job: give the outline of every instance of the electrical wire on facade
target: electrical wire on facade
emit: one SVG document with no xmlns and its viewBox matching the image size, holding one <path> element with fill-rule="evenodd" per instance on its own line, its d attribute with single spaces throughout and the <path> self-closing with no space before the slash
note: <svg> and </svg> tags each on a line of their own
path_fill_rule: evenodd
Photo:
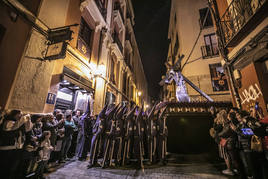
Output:
<svg viewBox="0 0 268 179">
<path fill-rule="evenodd" d="M 187 63 L 191 56 L 195 48 L 200 37 L 201 33 L 203 29 L 203 25 L 204 26 L 209 12 L 209 8 L 207 8 L 206 14 L 204 18 L 204 22 L 203 20 L 202 25 L 200 29 L 199 33 L 193 46 L 185 62 L 181 68 L 181 72 L 182 71 L 184 67 Z"/>
</svg>

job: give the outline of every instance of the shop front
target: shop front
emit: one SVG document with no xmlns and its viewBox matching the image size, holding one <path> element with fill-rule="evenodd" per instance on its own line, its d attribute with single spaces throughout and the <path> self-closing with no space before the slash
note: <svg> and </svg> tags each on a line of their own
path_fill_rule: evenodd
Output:
<svg viewBox="0 0 268 179">
<path fill-rule="evenodd" d="M 90 109 L 93 114 L 93 106 L 95 91 L 93 86 L 94 82 L 94 76 L 92 70 L 86 62 L 81 58 L 72 50 L 67 50 L 66 59 L 56 62 L 52 75 L 50 87 L 48 93 L 46 103 L 43 112 L 52 112 L 57 109 L 59 109 L 63 111 L 70 110 L 74 111 L 78 110 L 82 113 L 86 111 L 90 103 Z"/>
<path fill-rule="evenodd" d="M 59 88 L 57 93 L 55 105 L 55 109 L 60 109 L 63 111 L 70 109 L 68 110 L 78 110 L 82 112 L 82 113 L 85 112 L 88 107 L 88 105 L 91 105 L 90 108 L 93 109 L 93 104 L 94 98 L 93 100 L 94 91 L 92 87 L 92 82 L 91 82 L 77 74 L 67 67 L 63 67 L 63 72 L 61 76 L 61 80 L 59 83 Z"/>
</svg>

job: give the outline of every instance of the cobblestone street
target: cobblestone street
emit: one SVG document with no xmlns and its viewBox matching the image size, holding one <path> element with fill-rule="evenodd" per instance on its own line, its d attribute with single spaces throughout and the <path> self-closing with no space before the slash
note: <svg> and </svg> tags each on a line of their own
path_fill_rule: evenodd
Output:
<svg viewBox="0 0 268 179">
<path fill-rule="evenodd" d="M 98 167 L 89 169 L 87 167 L 88 162 L 72 161 L 55 171 L 51 173 L 47 176 L 47 179 L 84 179 L 88 178 L 97 179 L 101 178 L 102 179 L 106 179 L 110 178 L 117 179 L 147 178 L 152 178 L 162 179 L 160 178 L 169 179 L 180 178 L 191 179 L 196 178 L 205 179 L 223 179 L 229 177 L 222 175 L 219 168 L 222 169 L 223 165 L 222 163 L 218 164 L 213 164 L 206 162 L 201 162 L 191 163 L 187 162 L 183 163 L 178 163 L 170 162 L 165 166 L 160 166 L 156 165 L 150 166 L 145 166 L 144 172 L 141 170 L 136 170 L 133 168 L 114 168 L 102 169 Z"/>
</svg>

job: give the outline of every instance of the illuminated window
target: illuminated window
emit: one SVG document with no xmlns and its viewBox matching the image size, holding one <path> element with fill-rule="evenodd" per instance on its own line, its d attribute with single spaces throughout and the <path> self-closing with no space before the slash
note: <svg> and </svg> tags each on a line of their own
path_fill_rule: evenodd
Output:
<svg viewBox="0 0 268 179">
<path fill-rule="evenodd" d="M 227 81 L 227 77 L 224 72 L 224 70 L 220 63 L 216 63 L 218 64 L 211 64 L 209 65 L 211 77 L 213 91 L 227 91 L 229 90 Z"/>
<path fill-rule="evenodd" d="M 217 41 L 217 39 L 215 33 L 211 34 L 209 34 L 204 36 L 204 40 L 205 46 L 201 46 L 202 56 L 204 58 L 210 58 L 216 56 L 220 55 L 219 54 L 218 46 Z"/>
<path fill-rule="evenodd" d="M 62 99 L 68 101 L 72 101 L 73 96 L 70 94 L 59 91 L 58 90 L 57 97 L 57 98 Z"/>
</svg>

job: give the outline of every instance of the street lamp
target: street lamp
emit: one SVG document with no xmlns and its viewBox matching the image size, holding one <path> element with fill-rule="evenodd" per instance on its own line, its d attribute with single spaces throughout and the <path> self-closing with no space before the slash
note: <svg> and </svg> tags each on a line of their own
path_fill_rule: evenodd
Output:
<svg viewBox="0 0 268 179">
<path fill-rule="evenodd" d="M 139 97 L 143 94 L 142 93 L 141 91 L 138 91 L 138 95 Z"/>
</svg>

